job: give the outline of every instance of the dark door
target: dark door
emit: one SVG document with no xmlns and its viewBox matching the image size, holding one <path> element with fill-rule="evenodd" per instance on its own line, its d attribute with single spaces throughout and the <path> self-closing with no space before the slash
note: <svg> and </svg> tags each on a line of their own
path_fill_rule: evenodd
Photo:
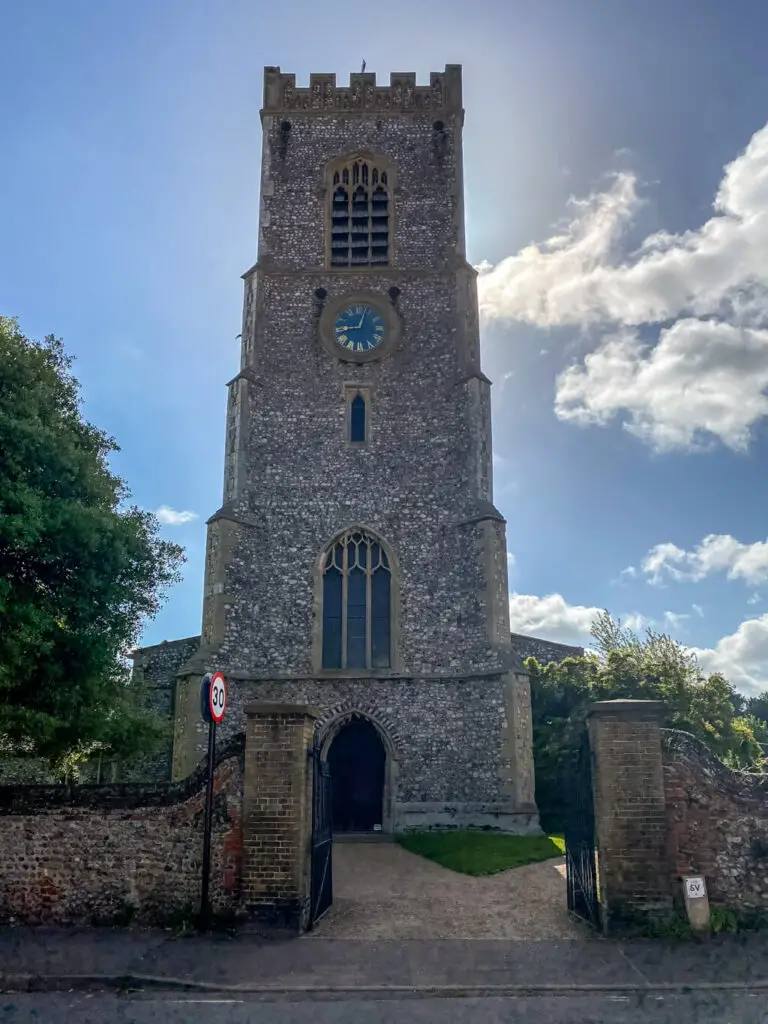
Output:
<svg viewBox="0 0 768 1024">
<path fill-rule="evenodd" d="M 329 749 L 328 758 L 331 774 L 333 832 L 359 832 L 374 831 L 374 826 L 382 824 L 386 752 L 376 729 L 367 719 L 353 718 L 339 730 Z"/>
</svg>

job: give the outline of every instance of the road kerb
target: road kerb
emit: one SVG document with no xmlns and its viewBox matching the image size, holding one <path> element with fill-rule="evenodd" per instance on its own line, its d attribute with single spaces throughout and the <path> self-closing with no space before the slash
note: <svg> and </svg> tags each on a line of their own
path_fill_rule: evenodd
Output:
<svg viewBox="0 0 768 1024">
<path fill-rule="evenodd" d="M 271 996 L 318 995 L 378 996 L 383 998 L 398 996 L 425 996 L 451 998 L 507 996 L 543 996 L 589 994 L 681 993 L 707 991 L 768 991 L 768 980 L 710 982 L 608 983 L 506 984 L 452 985 L 441 984 L 409 985 L 338 985 L 223 983 L 141 974 L 97 975 L 44 975 L 29 973 L 1 973 L 0 978 L 0 992 L 143 990 L 189 991 Z"/>
</svg>

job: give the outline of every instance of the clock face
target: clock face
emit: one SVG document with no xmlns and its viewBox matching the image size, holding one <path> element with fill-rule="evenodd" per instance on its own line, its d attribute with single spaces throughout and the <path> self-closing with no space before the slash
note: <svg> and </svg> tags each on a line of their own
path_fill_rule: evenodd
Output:
<svg viewBox="0 0 768 1024">
<path fill-rule="evenodd" d="M 375 307 L 367 304 L 356 303 L 342 309 L 335 318 L 334 333 L 336 343 L 349 352 L 358 353 L 370 352 L 382 343 L 386 336 L 386 327 L 382 317 Z"/>
</svg>

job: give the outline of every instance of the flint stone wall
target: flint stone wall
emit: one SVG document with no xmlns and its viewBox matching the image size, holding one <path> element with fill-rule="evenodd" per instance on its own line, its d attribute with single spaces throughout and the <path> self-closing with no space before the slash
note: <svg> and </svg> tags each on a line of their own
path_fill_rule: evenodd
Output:
<svg viewBox="0 0 768 1024">
<path fill-rule="evenodd" d="M 145 710 L 170 723 L 175 718 L 175 675 L 179 668 L 195 654 L 200 644 L 200 636 L 195 636 L 173 641 L 165 641 L 159 644 L 136 650 L 133 654 L 133 679 L 143 687 L 142 703 Z M 169 728 L 168 743 L 159 746 L 155 752 L 145 757 L 138 757 L 121 763 L 118 770 L 120 779 L 125 782 L 166 781 L 171 780 L 172 758 L 172 742 Z"/>
<path fill-rule="evenodd" d="M 515 633 L 511 633 L 511 640 L 512 649 L 518 656 L 521 662 L 530 657 L 534 657 L 543 665 L 553 662 L 560 662 L 570 657 L 583 657 L 585 652 L 583 647 L 568 645 L 549 640 L 542 639 Z"/>
<path fill-rule="evenodd" d="M 768 912 L 768 775 L 756 776 L 729 770 L 695 737 L 682 731 L 662 730 L 662 749 L 670 863 L 674 883 L 679 891 L 683 874 L 702 874 L 706 879 L 710 903 L 738 910 Z"/>
<path fill-rule="evenodd" d="M 357 711 L 372 720 L 385 738 L 393 795 L 391 828 L 397 832 L 409 827 L 470 826 L 537 832 L 532 792 L 519 791 L 519 778 L 530 778 L 529 747 L 517 734 L 530 727 L 530 702 L 527 678 L 519 682 L 502 673 L 449 679 L 423 677 L 268 680 L 229 679 L 228 684 L 228 708 L 220 733 L 223 738 L 245 727 L 244 707 L 252 701 L 310 705 L 319 710 L 318 730 L 321 736 L 339 718 Z M 207 734 L 202 722 L 196 721 L 193 757 L 197 761 L 207 742 Z M 517 722 L 512 714 L 512 701 L 517 700 Z M 189 699 L 193 703 L 197 695 L 193 686 Z"/>
<path fill-rule="evenodd" d="M 17 919 L 32 923 L 106 923 L 131 919 L 144 923 L 162 923 L 199 911 L 206 767 L 202 764 L 186 780 L 171 784 L 121 784 L 64 786 L 0 786 L 0 920 Z M 235 911 L 240 897 L 242 850 L 243 734 L 233 737 L 217 754 L 211 852 L 211 899 L 215 913 Z"/>
</svg>

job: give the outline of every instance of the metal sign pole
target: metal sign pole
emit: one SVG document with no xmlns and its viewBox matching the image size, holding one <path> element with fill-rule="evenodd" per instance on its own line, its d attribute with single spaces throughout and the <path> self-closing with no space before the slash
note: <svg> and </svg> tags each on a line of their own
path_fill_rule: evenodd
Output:
<svg viewBox="0 0 768 1024">
<path fill-rule="evenodd" d="M 203 929 L 209 928 L 212 915 L 209 896 L 210 886 L 210 867 L 216 738 L 216 726 L 223 720 L 226 707 L 226 682 L 221 672 L 206 673 L 201 682 L 200 695 L 200 710 L 202 719 L 209 724 L 207 767 L 207 782 L 204 815 L 204 828 L 202 862 L 200 924 Z"/>
<path fill-rule="evenodd" d="M 201 905 L 200 912 L 201 924 L 203 928 L 207 928 L 210 923 L 209 883 L 210 875 L 210 858 L 214 781 L 214 768 L 216 725 L 216 721 L 211 719 L 209 723 L 207 768 L 208 774 L 204 818 L 204 829 L 202 863 Z"/>
</svg>

